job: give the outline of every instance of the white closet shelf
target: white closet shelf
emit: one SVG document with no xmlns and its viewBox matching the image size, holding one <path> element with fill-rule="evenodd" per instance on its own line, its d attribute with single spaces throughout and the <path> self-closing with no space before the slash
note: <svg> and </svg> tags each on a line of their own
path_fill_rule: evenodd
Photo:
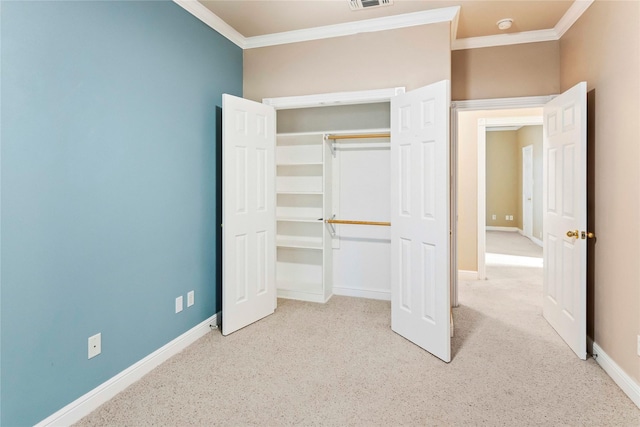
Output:
<svg viewBox="0 0 640 427">
<path fill-rule="evenodd" d="M 314 223 L 318 223 L 322 224 L 323 223 L 323 219 L 316 217 L 286 217 L 282 216 L 284 217 L 279 217 L 278 216 L 277 221 L 288 222 L 297 222 Z"/>
<path fill-rule="evenodd" d="M 288 236 L 286 237 L 278 237 L 276 240 L 276 246 L 280 247 L 296 248 L 303 249 L 322 250 L 323 248 L 322 240 L 320 239 L 305 237 L 296 237 Z"/>
<path fill-rule="evenodd" d="M 277 190 L 276 193 L 279 194 L 283 194 L 302 195 L 321 195 L 324 193 L 321 191 L 289 191 Z"/>
<path fill-rule="evenodd" d="M 323 162 L 322 161 L 318 162 L 313 161 L 315 162 L 309 161 L 311 162 L 283 162 L 277 163 L 276 167 L 277 166 L 322 166 Z"/>
<path fill-rule="evenodd" d="M 306 282 L 287 280 L 277 280 L 277 288 L 280 290 L 286 290 L 299 292 L 303 293 L 318 294 L 322 294 L 322 283 L 314 282 Z"/>
</svg>

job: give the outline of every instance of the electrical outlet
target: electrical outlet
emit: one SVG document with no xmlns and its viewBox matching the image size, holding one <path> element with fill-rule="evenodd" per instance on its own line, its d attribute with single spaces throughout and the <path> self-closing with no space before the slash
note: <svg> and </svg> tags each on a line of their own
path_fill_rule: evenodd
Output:
<svg viewBox="0 0 640 427">
<path fill-rule="evenodd" d="M 513 215 L 509 215 L 509 220 L 512 221 L 513 221 Z"/>
<path fill-rule="evenodd" d="M 505 215 L 505 220 L 509 220 L 509 215 Z"/>
<path fill-rule="evenodd" d="M 492 220 L 496 220 L 496 216 L 494 213 L 492 216 Z"/>
<path fill-rule="evenodd" d="M 101 352 L 101 333 L 92 336 L 88 338 L 88 359 L 90 359 L 100 354 Z"/>
<path fill-rule="evenodd" d="M 194 305 L 194 291 L 192 290 L 193 291 L 189 291 L 187 295 L 187 307 L 190 307 Z"/>
<path fill-rule="evenodd" d="M 183 309 L 183 298 L 184 297 L 180 296 L 176 298 L 175 303 L 175 313 L 178 313 L 182 311 Z"/>
</svg>

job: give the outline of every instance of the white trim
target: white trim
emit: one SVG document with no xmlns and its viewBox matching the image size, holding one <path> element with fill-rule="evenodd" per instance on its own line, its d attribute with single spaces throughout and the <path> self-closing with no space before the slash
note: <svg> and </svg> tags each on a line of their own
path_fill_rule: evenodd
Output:
<svg viewBox="0 0 640 427">
<path fill-rule="evenodd" d="M 283 289 L 277 289 L 277 298 L 289 299 L 309 302 L 320 303 L 326 303 L 331 297 L 331 295 L 325 299 L 323 294 L 312 293 L 308 292 L 291 290 Z"/>
<path fill-rule="evenodd" d="M 476 271 L 462 270 L 458 270 L 458 280 L 471 281 L 475 280 L 479 280 L 478 277 L 478 272 Z"/>
<path fill-rule="evenodd" d="M 389 88 L 360 91 L 342 92 L 296 96 L 269 98 L 264 98 L 262 102 L 273 107 L 277 110 L 299 108 L 314 107 L 336 105 L 361 104 L 381 102 L 389 102 L 391 98 L 399 94 L 405 93 L 405 87 Z"/>
<path fill-rule="evenodd" d="M 178 353 L 209 332 L 212 326 L 217 324 L 218 315 L 215 314 L 144 358 L 132 365 L 113 377 L 87 393 L 38 423 L 35 426 L 54 426 L 74 424 L 138 380 L 165 361 Z"/>
<path fill-rule="evenodd" d="M 593 345 L 593 352 L 595 360 L 620 388 L 635 404 L 640 409 L 640 384 L 639 384 L 619 367 L 612 358 L 610 358 L 598 344 L 594 342 Z"/>
<path fill-rule="evenodd" d="M 516 131 L 522 128 L 522 126 L 493 126 L 487 128 L 487 132 L 495 132 L 512 131 Z"/>
<path fill-rule="evenodd" d="M 486 267 L 485 263 L 486 245 L 486 231 L 488 228 L 486 225 L 486 134 L 487 128 L 492 126 L 537 125 L 542 125 L 543 121 L 541 116 L 525 116 L 521 117 L 508 117 L 484 118 L 478 119 L 478 153 L 477 157 L 478 161 L 477 170 L 477 225 L 477 258 L 478 278 L 482 280 L 486 278 Z M 513 227 L 512 231 L 517 231 L 517 227 Z"/>
<path fill-rule="evenodd" d="M 485 110 L 527 108 L 542 107 L 558 95 L 549 95 L 547 96 L 539 96 L 523 97 L 470 100 L 456 101 L 452 102 L 452 108 L 458 111 L 477 110 Z"/>
<path fill-rule="evenodd" d="M 576 0 L 558 22 L 554 28 L 516 33 L 467 38 L 463 39 L 452 39 L 452 50 L 459 50 L 490 47 L 560 40 L 560 39 L 566 32 L 582 15 L 591 5 L 594 0 Z"/>
<path fill-rule="evenodd" d="M 524 116 L 520 117 L 510 117 L 488 118 L 486 120 L 486 127 L 499 127 L 510 126 L 514 127 L 517 126 L 542 125 L 543 121 L 542 116 Z"/>
<path fill-rule="evenodd" d="M 513 232 L 517 232 L 520 230 L 516 227 L 512 227 L 496 226 L 486 226 L 485 229 L 487 231 L 496 231 Z"/>
<path fill-rule="evenodd" d="M 377 290 L 367 289 L 355 289 L 351 288 L 339 287 L 333 286 L 333 294 L 335 295 L 355 297 L 372 299 L 390 301 L 391 299 L 391 295 L 390 291 Z"/>
<path fill-rule="evenodd" d="M 543 243 L 540 239 L 536 238 L 533 236 L 527 237 L 529 236 L 525 236 L 524 231 L 521 229 L 517 229 L 517 231 L 521 236 L 526 237 L 532 241 L 532 242 L 541 247 L 543 247 Z"/>
<path fill-rule="evenodd" d="M 319 27 L 283 32 L 250 37 L 245 38 L 244 48 L 248 49 L 330 38 L 352 35 L 361 33 L 383 31 L 421 25 L 455 21 L 459 13 L 460 6 L 449 7 L 383 17 L 349 22 Z"/>
<path fill-rule="evenodd" d="M 452 149 L 458 150 L 458 141 L 459 137 L 458 130 L 458 113 L 462 111 L 509 109 L 539 107 L 543 106 L 557 95 L 550 95 L 548 96 L 518 97 L 459 101 L 452 102 L 451 115 L 451 123 L 452 125 L 451 138 Z M 452 281 L 452 306 L 458 306 L 458 287 L 456 281 Z"/>
<path fill-rule="evenodd" d="M 540 247 L 543 247 L 543 242 L 539 239 L 533 236 L 529 237 L 528 237 L 531 241 Z"/>
<path fill-rule="evenodd" d="M 466 38 L 454 40 L 452 44 L 452 50 L 461 50 L 501 46 L 550 41 L 554 41 L 560 39 L 554 29 L 539 30 L 515 33 Z"/>
<path fill-rule="evenodd" d="M 207 25 L 232 42 L 241 48 L 245 49 L 246 42 L 246 38 L 223 20 L 212 12 L 197 0 L 172 0 L 177 4 Z"/>
<path fill-rule="evenodd" d="M 381 31 L 444 22 L 451 22 L 451 50 L 459 50 L 528 43 L 559 40 L 590 6 L 594 0 L 576 0 L 553 28 L 526 32 L 456 39 L 459 16 L 460 6 L 455 6 L 397 15 L 292 31 L 283 32 L 250 37 L 245 37 L 197 0 L 172 0 L 177 4 L 238 46 L 243 49 L 248 49 L 352 35 L 360 33 Z"/>
<path fill-rule="evenodd" d="M 486 123 L 487 119 L 480 118 L 477 123 L 477 209 L 477 261 L 478 279 L 483 281 L 486 277 L 485 257 L 486 249 Z"/>
<path fill-rule="evenodd" d="M 575 0 L 567 11 L 554 27 L 557 36 L 559 40 L 591 5 L 595 0 Z"/>
</svg>

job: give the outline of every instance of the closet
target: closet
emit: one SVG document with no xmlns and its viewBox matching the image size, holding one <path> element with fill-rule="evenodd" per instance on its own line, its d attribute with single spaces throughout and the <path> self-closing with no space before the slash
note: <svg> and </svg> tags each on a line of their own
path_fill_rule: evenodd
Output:
<svg viewBox="0 0 640 427">
<path fill-rule="evenodd" d="M 401 88 L 272 99 L 259 103 L 223 94 L 222 193 L 222 334 L 227 335 L 272 314 L 277 306 L 277 296 L 324 303 L 335 294 L 391 300 L 391 329 L 445 361 L 450 361 L 450 300 L 449 277 L 450 264 L 449 189 L 449 81 L 445 80 L 405 93 Z M 382 121 L 376 119 L 376 104 L 379 108 Z M 326 104 L 325 99 L 334 106 L 312 107 Z"/>
<path fill-rule="evenodd" d="M 276 250 L 276 284 L 278 297 L 325 303 L 333 294 L 383 299 L 390 299 L 389 185 L 389 104 L 385 103 L 335 107 L 310 108 L 280 112 L 278 116 L 278 132 L 276 136 L 276 217 L 277 223 Z"/>
</svg>

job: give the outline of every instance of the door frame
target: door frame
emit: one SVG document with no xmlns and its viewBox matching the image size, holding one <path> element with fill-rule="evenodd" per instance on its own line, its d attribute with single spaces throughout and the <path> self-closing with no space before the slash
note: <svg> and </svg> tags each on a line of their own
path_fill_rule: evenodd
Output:
<svg viewBox="0 0 640 427">
<path fill-rule="evenodd" d="M 547 96 L 521 97 L 456 101 L 452 102 L 451 115 L 451 130 L 452 160 L 455 164 L 452 168 L 452 174 L 457 174 L 458 132 L 459 112 L 490 110 L 506 110 L 526 108 L 540 108 L 558 95 L 549 95 Z M 500 126 L 499 119 L 504 122 L 504 118 L 478 119 L 478 187 L 477 220 L 478 227 L 477 236 L 478 241 L 477 248 L 477 254 L 478 266 L 477 279 L 484 279 L 486 275 L 484 258 L 486 246 L 485 238 L 486 216 L 486 133 L 487 122 L 491 126 Z M 458 280 L 452 280 L 452 297 L 451 302 L 454 307 L 459 306 L 458 293 Z M 456 211 L 454 217 L 457 219 L 457 177 L 452 177 L 451 184 L 456 186 L 452 191 L 452 196 L 456 198 L 453 204 Z M 457 265 L 457 254 L 452 254 L 452 264 Z M 453 224 L 452 229 L 456 230 L 458 224 Z M 539 122 L 534 124 L 542 124 L 542 117 L 540 117 Z M 454 238 L 457 238 L 457 233 L 454 233 Z M 523 120 L 523 116 L 517 119 Z M 506 126 L 510 124 L 502 124 Z"/>
<path fill-rule="evenodd" d="M 371 90 L 317 94 L 296 96 L 268 98 L 263 98 L 262 103 L 272 106 L 277 110 L 331 106 L 344 105 L 363 104 L 385 102 L 390 102 L 391 98 L 406 91 L 405 87 L 390 88 Z"/>
<path fill-rule="evenodd" d="M 486 267 L 485 263 L 486 243 L 486 137 L 487 129 L 493 127 L 527 126 L 530 125 L 543 125 L 543 116 L 504 117 L 490 118 L 482 118 L 478 119 L 478 134 L 477 139 L 478 143 L 477 170 L 477 269 L 477 280 L 486 280 Z"/>
<path fill-rule="evenodd" d="M 530 239 L 533 238 L 533 163 L 533 145 L 532 144 L 522 147 L 521 153 L 522 171 L 523 175 L 522 176 L 522 231 L 524 236 Z M 525 190 L 530 190 L 531 197 L 527 201 Z M 528 175 L 525 175 L 526 171 L 525 167 L 525 163 L 529 163 L 529 171 Z M 531 203 L 527 203 L 529 200 Z"/>
</svg>

